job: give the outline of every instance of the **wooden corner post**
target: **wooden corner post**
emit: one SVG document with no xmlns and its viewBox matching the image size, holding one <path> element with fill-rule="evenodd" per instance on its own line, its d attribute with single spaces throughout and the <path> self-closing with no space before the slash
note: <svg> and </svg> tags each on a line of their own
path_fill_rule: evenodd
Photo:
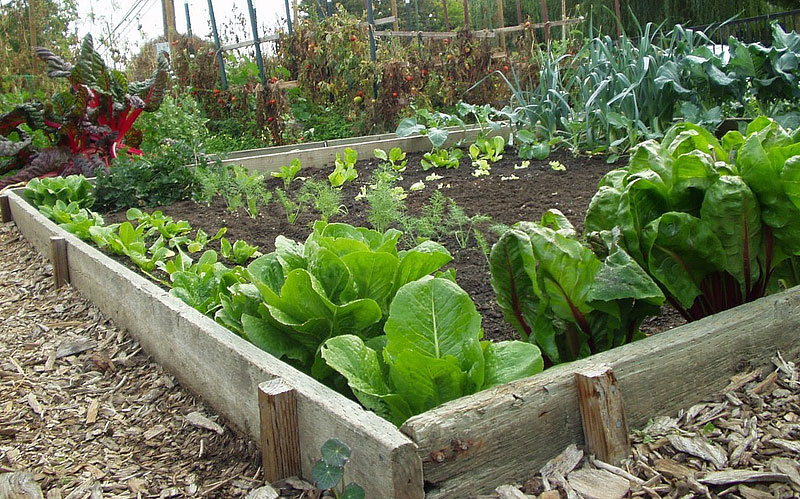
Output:
<svg viewBox="0 0 800 499">
<path fill-rule="evenodd" d="M 613 370 L 609 364 L 600 364 L 575 373 L 583 430 L 588 451 L 603 461 L 615 465 L 627 457 L 630 451 L 630 443 L 622 396 Z"/>
<path fill-rule="evenodd" d="M 262 459 L 265 481 L 271 482 L 292 476 L 301 476 L 301 466 L 295 390 L 280 379 L 276 378 L 262 383 L 258 386 L 258 395 L 260 418 Z"/>
<path fill-rule="evenodd" d="M 53 275 L 55 283 L 55 287 L 59 288 L 70 282 L 67 251 L 67 242 L 64 237 L 52 236 L 50 239 L 50 243 L 51 259 L 53 267 Z"/>
<path fill-rule="evenodd" d="M 3 194 L 4 195 L 0 195 L 0 220 L 3 224 L 9 222 L 13 220 L 12 212 L 11 212 L 9 199 L 7 195 Z"/>
</svg>

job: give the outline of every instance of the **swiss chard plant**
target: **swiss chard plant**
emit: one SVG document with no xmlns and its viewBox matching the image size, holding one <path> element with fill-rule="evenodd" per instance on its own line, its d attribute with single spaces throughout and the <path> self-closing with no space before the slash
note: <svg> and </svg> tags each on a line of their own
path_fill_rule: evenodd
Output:
<svg viewBox="0 0 800 499">
<path fill-rule="evenodd" d="M 544 368 L 541 353 L 535 345 L 518 341 L 493 342 L 482 341 L 481 318 L 468 294 L 449 279 L 427 276 L 400 287 L 391 305 L 389 316 L 384 328 L 385 335 L 367 339 L 354 335 L 341 335 L 328 339 L 322 347 L 321 356 L 329 366 L 344 376 L 354 394 L 364 406 L 399 426 L 407 419 L 443 403 L 481 390 L 540 372 Z"/>
<path fill-rule="evenodd" d="M 107 169 L 122 147 L 130 153 L 141 154 L 134 144 L 126 144 L 126 135 L 142 111 L 155 111 L 160 105 L 169 81 L 168 64 L 163 56 L 159 57 L 157 68 L 149 80 L 129 83 L 124 73 L 108 68 L 94 48 L 91 36 L 87 35 L 83 41 L 78 58 L 74 64 L 69 63 L 45 48 L 35 47 L 35 54 L 47 64 L 48 76 L 55 78 L 65 78 L 71 87 L 67 90 L 55 93 L 46 107 L 35 103 L 25 104 L 0 117 L 0 152 L 13 155 L 22 154 L 28 155 L 24 167 L 16 174 L 0 180 L 0 188 L 47 174 L 67 175 L 77 173 L 92 174 L 98 169 Z M 31 152 L 29 148 L 9 144 L 9 136 L 16 133 L 19 138 L 25 137 L 19 128 L 23 123 L 33 130 L 43 130 L 55 146 L 38 152 Z"/>
<path fill-rule="evenodd" d="M 600 257 L 578 239 L 575 229 L 557 209 L 544 213 L 541 223 L 519 222 L 503 234 L 491 250 L 490 261 L 491 283 L 504 316 L 526 340 L 539 346 L 550 364 L 575 360 L 643 337 L 638 326 L 646 316 L 658 314 L 665 297 L 660 289 L 633 258 L 618 243 L 619 235 L 612 233 L 602 240 L 605 255 Z"/>
<path fill-rule="evenodd" d="M 611 171 L 603 179 L 586 215 L 585 226 L 595 239 L 614 229 L 621 233 L 620 244 L 659 285 L 671 304 L 688 320 L 694 320 L 755 299 L 777 289 L 780 283 L 791 285 L 798 283 L 796 272 L 800 247 L 800 132 L 789 133 L 774 121 L 763 117 L 750 122 L 745 136 L 737 131 L 728 132 L 720 141 L 700 127 L 686 123 L 676 125 L 666 133 L 662 142 L 646 141 L 635 150 L 627 167 Z"/>
<path fill-rule="evenodd" d="M 433 151 L 443 147 L 449 135 L 449 131 L 448 127 L 454 126 L 465 127 L 464 121 L 456 115 L 452 115 L 440 112 L 430 111 L 426 109 L 416 109 L 416 116 L 401 120 L 395 132 L 399 137 L 405 137 L 414 134 L 421 134 L 427 137 L 431 144 Z"/>
</svg>

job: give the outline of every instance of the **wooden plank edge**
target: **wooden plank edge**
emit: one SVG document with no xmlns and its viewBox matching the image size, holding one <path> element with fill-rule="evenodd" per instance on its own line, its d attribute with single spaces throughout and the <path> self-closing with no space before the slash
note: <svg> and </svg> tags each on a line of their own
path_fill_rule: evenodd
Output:
<svg viewBox="0 0 800 499">
<path fill-rule="evenodd" d="M 222 161 L 223 164 L 237 164 L 245 167 L 252 171 L 257 171 L 266 173 L 279 171 L 281 166 L 287 165 L 295 158 L 299 159 L 304 168 L 327 168 L 332 166 L 336 153 L 343 153 L 344 149 L 348 147 L 357 151 L 360 159 L 372 158 L 373 150 L 377 148 L 388 150 L 394 147 L 398 147 L 410 153 L 430 150 L 430 143 L 427 137 L 420 135 L 416 135 L 408 137 L 375 140 L 358 143 L 330 145 L 312 149 L 305 149 L 248 157 L 242 157 Z M 460 129 L 450 132 L 448 138 L 443 147 L 451 147 L 460 141 L 470 141 L 475 139 L 480 132 L 480 128 L 471 128 L 464 131 Z M 504 126 L 500 130 L 489 132 L 489 136 L 502 135 L 507 139 L 511 129 Z"/>
<path fill-rule="evenodd" d="M 496 485 L 524 479 L 570 444 L 583 442 L 576 391 L 573 379 L 575 372 L 598 363 L 608 363 L 616 370 L 620 388 L 624 391 L 628 422 L 633 427 L 643 425 L 649 418 L 688 407 L 718 393 L 728 382 L 730 376 L 750 366 L 766 366 L 778 350 L 788 359 L 800 359 L 800 344 L 794 340 L 794 333 L 800 326 L 800 286 L 791 289 L 607 352 L 565 365 L 554 367 L 541 374 L 455 400 L 408 420 L 401 428 L 419 447 L 429 497 L 452 497 L 489 491 Z M 459 451 L 453 442 L 471 442 L 471 449 Z"/>
<path fill-rule="evenodd" d="M 125 327 L 144 349 L 177 378 L 181 384 L 205 400 L 235 428 L 258 441 L 260 431 L 257 399 L 254 395 L 260 382 L 279 377 L 296 390 L 299 418 L 303 423 L 300 427 L 300 441 L 303 449 L 310 449 L 302 458 L 303 473 L 308 476 L 323 442 L 335 436 L 355 449 L 347 474 L 348 478 L 363 485 L 369 497 L 388 497 L 402 499 L 419 499 L 423 497 L 422 467 L 415 444 L 388 422 L 247 342 L 167 293 L 156 285 L 53 224 L 22 198 L 12 193 L 9 198 L 20 233 L 41 253 L 47 254 L 50 236 L 63 236 L 70 246 L 72 285 L 91 301 L 120 327 Z M 109 288 L 117 290 L 112 297 L 106 292 Z M 134 306 L 136 300 L 145 300 L 142 306 Z M 142 317 L 153 317 L 151 323 Z"/>
</svg>

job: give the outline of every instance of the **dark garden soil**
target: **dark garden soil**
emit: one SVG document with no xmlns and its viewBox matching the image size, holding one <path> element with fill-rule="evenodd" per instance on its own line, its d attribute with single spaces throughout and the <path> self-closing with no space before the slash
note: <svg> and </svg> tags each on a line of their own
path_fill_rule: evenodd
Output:
<svg viewBox="0 0 800 499">
<path fill-rule="evenodd" d="M 616 165 L 608 165 L 603 157 L 575 157 L 565 151 L 556 151 L 545 161 L 530 161 L 528 167 L 520 168 L 523 163 L 514 153 L 491 166 L 491 174 L 475 178 L 469 157 L 462 158 L 459 169 L 434 168 L 424 172 L 420 165 L 421 154 L 409 154 L 407 168 L 398 184 L 406 189 L 408 196 L 405 201 L 408 214 L 419 216 L 423 208 L 437 189 L 457 203 L 470 216 L 478 213 L 490 216 L 493 223 L 511 225 L 519 221 L 538 221 L 546 210 L 555 208 L 564 213 L 580 232 L 583 227 L 583 218 L 601 177 Z M 235 212 L 229 211 L 224 200 L 217 196 L 209 206 L 186 201 L 167 206 L 154 207 L 177 220 L 188 220 L 192 226 L 213 235 L 221 227 L 228 227 L 226 238 L 231 241 L 242 239 L 266 253 L 273 250 L 275 237 L 281 235 L 303 242 L 320 214 L 311 208 L 305 209 L 293 224 L 288 222 L 285 211 L 276 198 L 253 219 L 242 209 Z M 516 337 L 516 332 L 503 318 L 491 287 L 487 260 L 472 237 L 466 249 L 462 249 L 453 236 L 446 234 L 437 240 L 448 248 L 454 258 L 453 263 L 459 285 L 469 293 L 483 317 L 486 339 L 501 340 Z M 344 222 L 357 226 L 371 227 L 366 218 L 368 203 L 364 200 L 354 200 L 362 188 L 372 183 L 372 174 L 377 166 L 377 159 L 357 162 L 358 178 L 342 187 L 342 200 L 347 214 L 332 217 L 330 222 Z M 672 308 L 665 308 L 663 316 L 648 319 L 641 329 L 649 333 L 663 331 L 685 322 Z M 303 169 L 287 192 L 294 199 L 305 177 L 326 182 L 331 169 Z M 266 181 L 270 190 L 283 187 L 283 180 L 271 177 Z M 490 245 L 497 239 L 485 223 L 480 226 Z M 124 213 L 106 215 L 107 223 L 124 220 Z M 420 180 L 426 185 L 422 190 L 410 191 L 409 187 Z M 433 173 L 443 178 L 426 180 Z"/>
</svg>

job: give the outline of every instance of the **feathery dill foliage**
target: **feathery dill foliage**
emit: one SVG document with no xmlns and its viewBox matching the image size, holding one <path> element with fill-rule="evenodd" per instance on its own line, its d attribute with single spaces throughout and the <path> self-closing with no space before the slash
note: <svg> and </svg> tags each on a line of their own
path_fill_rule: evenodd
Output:
<svg viewBox="0 0 800 499">
<path fill-rule="evenodd" d="M 310 179 L 306 179 L 300 188 L 297 195 L 297 203 L 306 206 L 311 206 L 320 213 L 321 219 L 326 222 L 334 215 L 346 214 L 347 210 L 342 201 L 342 193 L 340 189 L 333 188 L 330 184 L 318 180 Z"/>
</svg>

